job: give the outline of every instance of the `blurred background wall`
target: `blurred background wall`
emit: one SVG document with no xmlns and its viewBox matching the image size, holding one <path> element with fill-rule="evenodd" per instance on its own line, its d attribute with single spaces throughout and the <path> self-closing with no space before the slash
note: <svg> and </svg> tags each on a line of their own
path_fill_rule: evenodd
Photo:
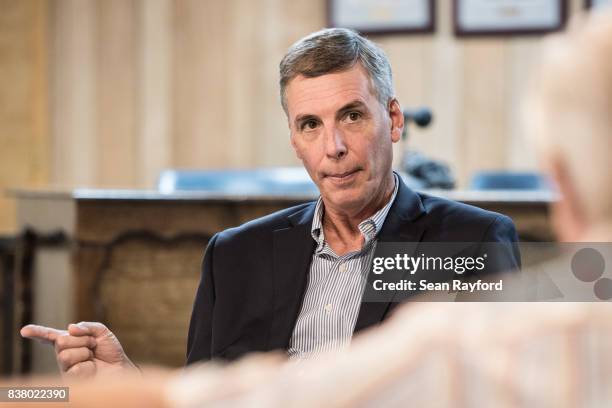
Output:
<svg viewBox="0 0 612 408">
<path fill-rule="evenodd" d="M 214 168 L 299 165 L 289 146 L 286 119 L 278 102 L 277 65 L 288 46 L 305 34 L 326 26 L 326 0 L 0 0 L 0 188 L 23 186 L 153 187 L 159 171 L 165 168 Z M 436 33 L 427 35 L 372 36 L 387 52 L 393 64 L 397 93 L 404 107 L 430 106 L 436 118 L 431 128 L 412 134 L 411 146 L 450 164 L 462 188 L 476 169 L 533 169 L 533 157 L 524 145 L 518 122 L 519 100 L 529 69 L 537 61 L 541 37 L 494 37 L 459 39 L 452 34 L 451 0 L 438 0 Z M 0 198 L 0 231 L 14 230 L 14 209 L 11 200 Z M 583 8 L 583 0 L 570 0 L 570 15 Z"/>
<path fill-rule="evenodd" d="M 22 1 L 0 0 L 0 189 L 13 185 L 43 186 L 50 181 L 51 159 L 51 144 L 50 114 L 48 106 L 49 85 L 48 68 L 48 4 L 43 1 Z M 0 194 L 0 231 L 10 230 L 14 228 L 15 218 L 13 203 Z"/>
</svg>

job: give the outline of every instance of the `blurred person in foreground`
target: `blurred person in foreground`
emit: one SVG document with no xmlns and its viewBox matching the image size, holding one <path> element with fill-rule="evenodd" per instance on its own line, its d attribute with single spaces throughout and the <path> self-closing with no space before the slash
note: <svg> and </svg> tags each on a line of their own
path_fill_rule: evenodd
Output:
<svg viewBox="0 0 612 408">
<path fill-rule="evenodd" d="M 490 257 L 481 275 L 519 268 L 518 238 L 512 220 L 506 216 L 452 201 L 412 191 L 392 169 L 392 144 L 399 141 L 404 124 L 402 109 L 394 94 L 390 64 L 382 49 L 355 32 L 347 29 L 333 28 L 313 33 L 292 45 L 280 64 L 281 104 L 287 116 L 291 145 L 321 193 L 318 200 L 284 210 L 217 234 L 211 239 L 204 258 L 202 276 L 197 292 L 188 335 L 187 363 L 214 359 L 233 360 L 253 351 L 283 350 L 291 359 L 302 359 L 348 346 L 353 334 L 384 321 L 399 303 L 390 297 L 386 302 L 362 302 L 371 260 L 378 242 L 406 242 L 474 243 L 463 250 L 463 256 L 476 257 L 486 243 L 503 243 L 503 250 Z M 111 374 L 135 368 L 111 331 L 100 323 L 85 322 L 69 326 L 68 331 L 36 326 L 25 326 L 21 335 L 53 343 L 61 371 L 73 375 Z"/>
<path fill-rule="evenodd" d="M 321 358 L 294 363 L 273 355 L 254 355 L 228 366 L 213 363 L 205 364 L 171 376 L 155 375 L 144 381 L 140 378 L 101 383 L 96 382 L 76 384 L 71 391 L 75 402 L 93 407 L 145 398 L 147 406 L 164 406 L 180 408 L 207 406 L 407 406 L 434 406 L 507 407 L 522 406 L 545 407 L 612 407 L 612 306 L 608 303 L 490 303 L 420 303 L 409 307 L 402 307 L 386 323 L 357 337 L 347 351 L 326 354 Z M 530 87 L 526 105 L 527 121 L 536 142 L 541 164 L 556 183 L 563 197 L 553 205 L 551 214 L 559 240 L 565 241 L 612 242 L 612 172 L 609 164 L 612 148 L 612 15 L 611 11 L 576 21 L 566 33 L 549 40 L 543 63 Z"/>
</svg>

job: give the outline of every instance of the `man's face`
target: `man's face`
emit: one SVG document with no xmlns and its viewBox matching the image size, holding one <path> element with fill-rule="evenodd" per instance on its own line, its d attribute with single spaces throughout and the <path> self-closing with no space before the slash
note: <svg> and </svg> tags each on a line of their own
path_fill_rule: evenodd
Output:
<svg viewBox="0 0 612 408">
<path fill-rule="evenodd" d="M 389 188 L 392 157 L 392 143 L 399 140 L 403 124 L 403 116 L 398 102 L 394 99 L 386 107 L 382 106 L 373 92 L 371 82 L 359 63 L 350 69 L 342 72 L 328 74 L 313 78 L 299 76 L 290 81 L 286 89 L 286 97 L 291 140 L 297 155 L 302 161 L 310 176 L 318 187 L 326 205 L 341 211 L 356 213 L 363 211 Z"/>
</svg>

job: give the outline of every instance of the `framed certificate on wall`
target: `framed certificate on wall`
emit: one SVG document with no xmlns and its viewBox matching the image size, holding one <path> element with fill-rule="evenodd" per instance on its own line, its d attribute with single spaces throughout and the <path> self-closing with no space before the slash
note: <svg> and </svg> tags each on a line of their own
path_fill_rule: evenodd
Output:
<svg viewBox="0 0 612 408">
<path fill-rule="evenodd" d="M 597 9 L 601 7 L 608 6 L 612 6 L 612 0 L 585 0 L 585 4 L 587 8 L 590 8 Z"/>
<path fill-rule="evenodd" d="M 354 29 L 364 34 L 414 33 L 432 33 L 435 28 L 435 0 L 327 0 L 328 16 L 328 26 L 333 27 L 342 27 Z"/>
<path fill-rule="evenodd" d="M 565 24 L 567 13 L 567 0 L 453 0 L 453 10 L 455 34 L 459 36 L 482 35 L 515 35 L 538 34 L 561 30 Z"/>
</svg>

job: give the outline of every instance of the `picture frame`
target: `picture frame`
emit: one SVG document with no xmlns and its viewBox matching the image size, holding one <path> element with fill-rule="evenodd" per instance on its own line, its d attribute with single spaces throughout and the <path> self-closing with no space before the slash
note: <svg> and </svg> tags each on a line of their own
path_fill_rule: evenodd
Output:
<svg viewBox="0 0 612 408">
<path fill-rule="evenodd" d="M 564 28 L 567 18 L 567 11 L 568 7 L 567 0 L 532 0 L 517 2 L 513 0 L 453 0 L 453 9 L 454 31 L 456 36 L 499 36 L 532 35 L 543 34 L 560 30 Z"/>
<path fill-rule="evenodd" d="M 435 32 L 436 0 L 327 0 L 327 18 L 329 27 L 343 27 L 353 29 L 365 35 L 388 34 L 407 34 L 430 33 Z"/>
<path fill-rule="evenodd" d="M 599 7 L 608 6 L 612 6 L 612 0 L 585 0 L 585 8 L 590 9 L 598 9 Z"/>
</svg>

